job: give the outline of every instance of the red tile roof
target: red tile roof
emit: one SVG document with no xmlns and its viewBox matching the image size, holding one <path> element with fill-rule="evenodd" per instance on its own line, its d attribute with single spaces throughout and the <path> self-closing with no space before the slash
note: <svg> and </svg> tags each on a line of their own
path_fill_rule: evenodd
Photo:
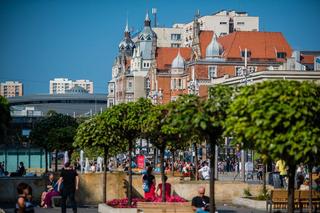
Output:
<svg viewBox="0 0 320 213">
<path fill-rule="evenodd" d="M 158 70 L 166 70 L 170 69 L 171 65 L 172 62 L 177 55 L 178 54 L 178 50 L 180 49 L 180 53 L 183 58 L 187 61 L 190 60 L 191 52 L 191 48 L 183 47 L 185 48 L 180 48 L 162 47 L 158 47 L 156 51 L 156 55 L 157 67 Z"/>
<path fill-rule="evenodd" d="M 284 37 L 282 33 L 278 32 L 247 32 L 241 31 L 243 32 L 235 32 L 220 38 L 218 40 L 224 48 L 225 52 L 224 53 L 224 57 L 229 58 L 241 58 L 240 51 L 246 48 L 251 52 L 251 59 L 277 59 L 276 52 L 285 52 L 287 57 L 291 57 L 292 51 L 290 46 Z"/>
<path fill-rule="evenodd" d="M 211 42 L 212 38 L 214 32 L 212 31 L 200 31 L 199 40 L 200 38 L 200 46 L 201 54 L 201 58 L 205 58 L 206 54 L 206 49 L 210 42 Z"/>
<path fill-rule="evenodd" d="M 292 51 L 290 46 L 284 37 L 282 33 L 278 32 L 264 32 L 240 31 L 238 32 L 234 32 L 228 35 L 218 38 L 218 42 L 223 46 L 224 52 L 223 56 L 230 59 L 241 58 L 241 50 L 244 50 L 246 47 L 251 53 L 251 58 L 254 59 L 266 60 L 271 59 L 276 59 L 276 52 L 285 52 L 287 57 L 291 57 Z M 200 34 L 200 45 L 202 57 L 205 58 L 206 48 L 211 41 L 213 35 L 213 31 L 201 31 Z"/>
<path fill-rule="evenodd" d="M 301 54 L 300 59 L 301 63 L 304 64 L 313 64 L 314 62 L 314 60 L 315 56 L 313 55 L 307 55 Z"/>
</svg>

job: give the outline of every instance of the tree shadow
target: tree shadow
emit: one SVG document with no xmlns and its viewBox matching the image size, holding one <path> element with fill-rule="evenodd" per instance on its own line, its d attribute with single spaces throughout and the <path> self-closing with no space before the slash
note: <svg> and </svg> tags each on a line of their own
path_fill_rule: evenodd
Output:
<svg viewBox="0 0 320 213">
<path fill-rule="evenodd" d="M 143 195 L 141 195 L 132 185 L 132 198 L 144 198 Z M 125 179 L 123 179 L 123 188 L 125 189 L 125 193 L 128 198 L 129 185 L 129 182 Z"/>
</svg>

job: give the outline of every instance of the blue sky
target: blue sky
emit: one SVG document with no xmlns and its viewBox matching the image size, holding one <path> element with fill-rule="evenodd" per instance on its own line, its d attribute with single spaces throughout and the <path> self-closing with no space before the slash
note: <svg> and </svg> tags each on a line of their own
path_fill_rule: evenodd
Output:
<svg viewBox="0 0 320 213">
<path fill-rule="evenodd" d="M 171 26 L 173 23 L 191 21 L 196 10 L 199 9 L 202 15 L 209 14 L 222 9 L 245 11 L 254 16 L 260 16 L 260 31 L 281 31 L 294 49 L 307 50 L 320 50 L 320 29 L 319 25 L 320 15 L 320 0 L 148 0 L 120 0 L 116 1 L 100 0 L 0 0 L 0 81 L 9 80 L 19 80 L 23 82 L 25 94 L 42 93 L 48 93 L 49 87 L 49 80 L 55 77 L 65 77 L 73 79 L 89 79 L 94 81 L 95 92 L 106 93 L 106 85 L 111 76 L 111 67 L 117 52 L 117 46 L 122 38 L 126 19 L 128 15 L 130 27 L 135 30 L 142 29 L 145 12 L 155 6 L 158 10 L 158 21 L 160 25 Z"/>
</svg>

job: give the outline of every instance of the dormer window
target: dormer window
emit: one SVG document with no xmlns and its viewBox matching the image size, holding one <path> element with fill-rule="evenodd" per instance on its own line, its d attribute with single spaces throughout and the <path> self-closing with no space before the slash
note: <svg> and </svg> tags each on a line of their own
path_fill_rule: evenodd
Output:
<svg viewBox="0 0 320 213">
<path fill-rule="evenodd" d="M 245 55 L 245 50 L 242 50 L 241 53 L 241 57 L 243 57 L 244 59 Z M 247 51 L 247 56 L 248 58 L 251 57 L 251 51 Z"/>
<path fill-rule="evenodd" d="M 277 58 L 283 59 L 286 58 L 286 52 L 277 52 Z"/>
</svg>

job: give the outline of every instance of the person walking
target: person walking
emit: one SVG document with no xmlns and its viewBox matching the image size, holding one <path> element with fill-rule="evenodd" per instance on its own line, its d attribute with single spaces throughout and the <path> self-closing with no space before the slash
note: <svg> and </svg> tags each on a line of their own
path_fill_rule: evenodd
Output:
<svg viewBox="0 0 320 213">
<path fill-rule="evenodd" d="M 66 213 L 66 202 L 68 198 L 69 198 L 71 205 L 72 208 L 74 213 L 77 213 L 77 208 L 75 198 L 75 193 L 78 189 L 79 185 L 79 178 L 77 172 L 71 167 L 70 166 L 70 162 L 66 162 L 61 172 L 59 181 L 63 183 L 63 187 L 61 193 L 61 211 L 62 213 Z"/>
</svg>

